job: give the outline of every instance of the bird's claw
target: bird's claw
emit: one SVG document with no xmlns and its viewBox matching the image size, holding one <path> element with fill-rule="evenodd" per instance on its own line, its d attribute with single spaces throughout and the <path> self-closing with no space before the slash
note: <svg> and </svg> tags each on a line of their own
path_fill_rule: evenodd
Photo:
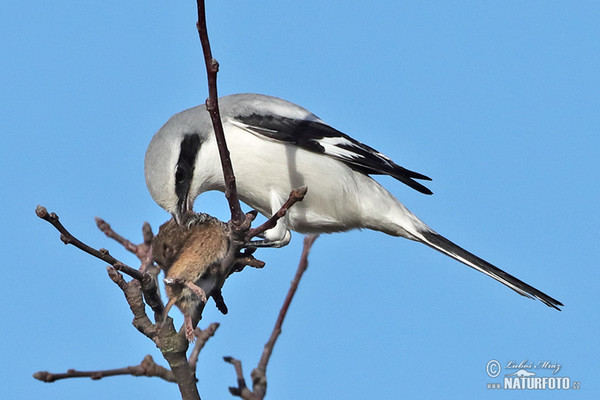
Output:
<svg viewBox="0 0 600 400">
<path fill-rule="evenodd" d="M 289 240 L 274 240 L 265 239 L 261 240 L 256 240 L 247 242 L 245 247 L 250 248 L 280 248 L 286 246 L 289 242 Z M 260 236 L 263 237 L 262 233 Z"/>
</svg>

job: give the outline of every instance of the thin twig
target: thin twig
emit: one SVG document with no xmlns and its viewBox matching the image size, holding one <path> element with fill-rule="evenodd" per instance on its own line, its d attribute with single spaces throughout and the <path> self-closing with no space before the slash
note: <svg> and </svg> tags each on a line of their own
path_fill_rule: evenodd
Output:
<svg viewBox="0 0 600 400">
<path fill-rule="evenodd" d="M 155 363 L 153 359 L 150 355 L 146 355 L 139 365 L 107 370 L 89 371 L 79 371 L 74 369 L 70 369 L 65 373 L 53 373 L 46 371 L 40 371 L 33 374 L 35 379 L 45 382 L 53 382 L 62 379 L 84 377 L 88 377 L 95 381 L 105 377 L 123 375 L 139 376 L 154 377 L 158 377 L 170 382 L 175 382 L 175 378 L 172 372 L 165 368 Z"/>
<path fill-rule="evenodd" d="M 109 266 L 107 270 L 109 277 L 123 292 L 132 312 L 134 316 L 132 323 L 136 329 L 159 345 L 158 338 L 158 327 L 152 323 L 145 311 L 145 304 L 142 295 L 142 289 L 140 281 L 134 280 L 127 282 L 124 280 L 122 275 L 115 269 Z"/>
<path fill-rule="evenodd" d="M 276 341 L 282 330 L 282 325 L 292 300 L 296 292 L 301 279 L 308 266 L 308 256 L 312 246 L 318 235 L 307 235 L 304 239 L 303 248 L 296 273 L 294 278 L 290 285 L 290 287 L 280 311 L 271 335 L 267 343 L 265 344 L 263 353 L 257 368 L 265 371 Z"/>
<path fill-rule="evenodd" d="M 220 325 L 219 323 L 213 322 L 209 326 L 202 330 L 196 327 L 196 342 L 194 347 L 188 358 L 188 362 L 195 371 L 199 354 L 209 339 L 213 336 Z"/>
<path fill-rule="evenodd" d="M 270 337 L 264 347 L 263 353 L 257 367 L 253 370 L 251 375 L 253 382 L 253 391 L 261 400 L 266 394 L 266 369 L 275 344 L 282 331 L 282 326 L 292 300 L 296 292 L 301 279 L 308 266 L 308 256 L 311 248 L 318 235 L 307 235 L 304 239 L 304 244 L 298 267 L 294 278 L 290 285 L 290 287 L 280 311 Z"/>
<path fill-rule="evenodd" d="M 127 239 L 123 237 L 114 231 L 110 225 L 104 220 L 98 217 L 95 217 L 95 221 L 98 228 L 108 237 L 116 241 L 120 244 L 127 250 L 134 254 L 136 254 L 138 250 L 138 245 L 136 245 Z"/>
<path fill-rule="evenodd" d="M 152 240 L 154 236 L 151 226 L 148 222 L 144 222 L 142 229 L 143 242 L 137 245 L 115 232 L 109 224 L 103 219 L 96 217 L 95 219 L 97 226 L 106 236 L 115 240 L 129 251 L 136 255 L 141 262 L 139 271 L 143 274 L 142 283 L 143 294 L 147 304 L 152 308 L 155 313 L 155 319 L 158 320 L 162 315 L 164 308 L 157 281 L 160 270 L 153 262 L 152 245 Z"/>
<path fill-rule="evenodd" d="M 241 363 L 241 361 L 229 356 L 225 356 L 227 357 L 223 357 L 224 361 L 233 365 L 236 373 L 237 383 L 238 387 L 229 387 L 229 390 L 232 395 L 242 398 L 244 400 L 259 400 L 254 394 L 247 386 L 245 380 Z"/>
<path fill-rule="evenodd" d="M 206 102 L 206 108 L 210 114 L 219 151 L 224 176 L 225 188 L 225 195 L 228 201 L 231 213 L 231 219 L 234 227 L 238 227 L 242 226 L 246 218 L 241 208 L 237 193 L 236 182 L 229 153 L 226 142 L 218 105 L 217 82 L 217 74 L 219 67 L 218 63 L 212 56 L 206 23 L 205 0 L 197 0 L 198 19 L 197 28 L 203 50 L 207 74 L 209 92 L 209 96 Z"/>
<path fill-rule="evenodd" d="M 103 249 L 97 250 L 80 241 L 76 238 L 60 223 L 59 218 L 55 213 L 49 213 L 45 207 L 37 206 L 36 211 L 36 215 L 53 225 L 61 234 L 61 240 L 66 244 L 71 244 L 83 251 L 109 264 L 117 269 L 133 278 L 141 281 L 144 276 L 141 272 L 126 265 L 110 255 L 107 249 Z"/>
<path fill-rule="evenodd" d="M 304 240 L 304 245 L 297 270 L 279 313 L 270 337 L 264 347 L 262 355 L 257 367 L 253 370 L 251 374 L 254 389 L 250 390 L 247 386 L 243 374 L 241 363 L 242 362 L 232 357 L 224 357 L 225 361 L 232 364 L 235 368 L 238 386 L 229 388 L 230 393 L 245 400 L 261 400 L 265 398 L 267 384 L 266 373 L 266 369 L 277 339 L 281 333 L 282 329 L 282 325 L 300 281 L 308 266 L 308 256 L 311 248 L 318 235 L 307 235 Z"/>
<path fill-rule="evenodd" d="M 149 306 L 152 308 L 156 315 L 161 315 L 164 305 L 163 305 L 155 275 L 143 271 L 137 270 L 123 263 L 109 254 L 108 250 L 104 249 L 97 250 L 82 242 L 71 234 L 59 221 L 59 217 L 54 213 L 49 213 L 45 207 L 38 205 L 36 209 L 36 215 L 53 225 L 61 234 L 60 239 L 66 244 L 71 244 L 83 251 L 109 264 L 115 269 L 128 275 L 141 283 L 144 296 Z M 143 227 L 144 239 L 145 243 L 148 237 L 149 225 Z M 152 255 L 149 247 L 148 255 L 145 256 L 151 259 Z"/>
<path fill-rule="evenodd" d="M 162 310 L 162 300 L 158 297 L 159 304 L 152 305 L 148 300 L 150 296 L 154 296 L 158 291 L 152 288 L 156 283 L 154 278 L 148 273 L 142 273 L 123 264 L 118 260 L 108 254 L 106 250 L 96 250 L 77 239 L 59 222 L 58 216 L 54 213 L 49 213 L 44 207 L 38 206 L 36 210 L 36 214 L 53 225 L 61 234 L 61 238 L 65 244 L 72 244 L 78 248 L 110 264 L 108 271 L 109 276 L 119 287 L 123 292 L 134 316 L 133 325 L 156 344 L 171 367 L 171 371 L 157 367 L 154 374 L 170 381 L 177 383 L 183 400 L 200 400 L 197 389 L 195 371 L 188 362 L 186 354 L 189 344 L 184 334 L 175 331 L 172 319 L 168 318 L 154 325 L 147 315 L 145 309 L 145 303 L 150 304 L 156 313 L 158 309 Z M 127 374 L 147 374 L 143 368 L 125 369 L 86 372 L 71 370 L 64 374 L 54 374 L 47 372 L 40 372 L 35 374 L 35 378 L 48 382 L 66 378 L 87 376 L 96 379 L 107 376 Z M 127 273 L 135 278 L 127 283 L 120 272 Z"/>
<path fill-rule="evenodd" d="M 148 267 L 152 262 L 151 243 L 152 243 L 153 233 L 150 224 L 147 222 L 144 223 L 142 229 L 143 243 L 137 245 L 115 232 L 110 225 L 104 220 L 98 217 L 95 218 L 97 227 L 108 237 L 116 241 L 124 247 L 128 251 L 136 255 L 141 262 L 144 269 Z"/>
</svg>

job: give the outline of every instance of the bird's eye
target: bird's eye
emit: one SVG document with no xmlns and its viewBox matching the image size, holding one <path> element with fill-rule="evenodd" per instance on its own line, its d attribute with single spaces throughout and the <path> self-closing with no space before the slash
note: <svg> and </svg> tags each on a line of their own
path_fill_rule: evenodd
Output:
<svg viewBox="0 0 600 400">
<path fill-rule="evenodd" d="M 187 175 L 187 171 L 186 169 L 179 166 L 176 171 L 175 177 L 176 183 L 180 184 L 184 182 L 186 179 Z"/>
</svg>

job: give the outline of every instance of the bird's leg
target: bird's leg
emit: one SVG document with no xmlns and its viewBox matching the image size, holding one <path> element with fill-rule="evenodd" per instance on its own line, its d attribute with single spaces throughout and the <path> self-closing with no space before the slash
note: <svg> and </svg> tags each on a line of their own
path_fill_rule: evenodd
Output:
<svg viewBox="0 0 600 400">
<path fill-rule="evenodd" d="M 269 247 L 278 248 L 287 245 L 291 239 L 291 233 L 288 227 L 288 219 L 287 202 L 284 202 L 276 192 L 271 192 L 271 215 L 279 214 L 280 217 L 277 221 L 275 227 L 267 230 L 257 236 L 264 238 L 264 240 L 251 241 L 249 244 L 253 247 Z M 282 207 L 287 207 L 283 211 Z"/>
</svg>

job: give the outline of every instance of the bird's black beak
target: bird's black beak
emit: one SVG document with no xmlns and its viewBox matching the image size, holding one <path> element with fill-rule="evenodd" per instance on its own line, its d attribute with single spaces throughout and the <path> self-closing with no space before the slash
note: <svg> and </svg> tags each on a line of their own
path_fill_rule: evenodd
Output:
<svg viewBox="0 0 600 400">
<path fill-rule="evenodd" d="M 176 213 L 172 213 L 172 215 L 175 220 L 177 224 L 178 225 L 182 225 L 182 214 L 179 213 L 179 211 L 174 212 Z"/>
<path fill-rule="evenodd" d="M 187 193 L 179 198 L 177 205 L 176 211 L 172 214 L 175 220 L 178 225 L 183 225 L 187 214 L 193 212 L 192 206 L 193 205 L 189 204 L 188 198 L 189 198 Z"/>
<path fill-rule="evenodd" d="M 193 212 L 193 203 L 194 197 L 190 198 L 189 193 L 193 178 L 193 174 L 197 156 L 201 145 L 200 137 L 197 133 L 185 135 L 181 143 L 180 152 L 175 171 L 175 192 L 178 198 L 176 210 L 173 216 L 178 224 L 182 225 L 185 219 L 186 214 Z"/>
</svg>

